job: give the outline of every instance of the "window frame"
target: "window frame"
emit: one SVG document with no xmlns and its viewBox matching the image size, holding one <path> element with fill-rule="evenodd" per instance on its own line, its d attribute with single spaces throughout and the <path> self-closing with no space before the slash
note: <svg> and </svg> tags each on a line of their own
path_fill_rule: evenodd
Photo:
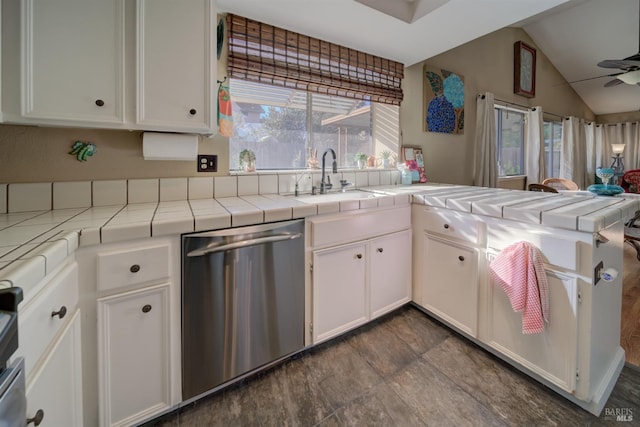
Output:
<svg viewBox="0 0 640 427">
<path fill-rule="evenodd" d="M 237 90 L 235 103 L 254 104 L 266 111 L 267 106 L 290 108 L 298 108 L 304 112 L 305 128 L 299 130 L 305 134 L 305 142 L 301 152 L 301 142 L 296 143 L 295 151 L 302 154 L 303 161 L 299 162 L 300 156 L 293 156 L 287 159 L 283 158 L 281 163 L 274 166 L 278 159 L 271 158 L 269 164 L 260 164 L 260 154 L 255 150 L 256 159 L 255 166 L 258 171 L 314 170 L 308 163 L 308 150 L 316 147 L 319 167 L 324 149 L 328 147 L 333 148 L 338 156 L 339 170 L 355 170 L 355 151 L 361 151 L 376 158 L 376 169 L 382 166 L 381 154 L 385 151 L 392 152 L 392 162 L 385 169 L 395 168 L 394 162 L 399 159 L 400 135 L 399 106 L 354 100 L 349 98 L 342 99 L 348 104 L 324 99 L 327 95 L 299 91 L 305 95 L 305 100 L 293 93 L 289 94 L 290 99 L 294 98 L 299 101 L 291 105 L 285 105 L 277 98 L 259 96 L 254 98 L 250 95 L 260 88 L 248 86 Z M 334 124 L 348 130 L 331 143 L 323 132 L 318 133 L 320 125 L 309 112 L 316 105 L 315 111 L 333 114 L 339 122 L 349 118 L 351 113 L 355 118 L 362 114 L 367 114 L 361 118 L 367 120 L 368 127 L 357 123 Z M 236 159 L 239 152 L 246 148 L 256 150 L 250 146 L 257 140 L 245 139 L 239 143 L 234 138 L 241 133 L 234 130 L 234 136 L 229 138 L 229 171 L 233 173 L 243 172 L 243 168 Z M 353 139 L 356 134 L 351 131 L 361 129 L 366 133 L 362 142 Z M 338 110 L 334 111 L 326 108 L 344 108 L 349 111 L 349 115 L 344 115 Z M 240 84 L 264 85 L 264 83 L 249 82 L 239 79 Z M 234 98 L 233 82 L 237 79 L 230 79 L 231 98 Z M 318 105 L 314 104 L 314 96 L 321 96 Z M 245 136 L 240 138 L 245 138 L 250 128 L 242 132 Z M 262 122 L 255 121 L 255 126 L 261 126 Z M 348 101 L 357 102 L 349 107 Z M 244 141 L 250 147 L 242 147 Z M 234 125 L 243 121 L 234 120 Z M 234 114 L 237 109 L 234 104 Z"/>
<path fill-rule="evenodd" d="M 545 133 L 544 147 L 545 151 L 545 176 L 549 178 L 554 177 L 559 177 L 560 160 L 558 157 L 558 165 L 555 165 L 552 144 L 556 142 L 553 137 L 554 133 L 554 130 L 557 126 L 560 130 L 560 137 L 559 141 L 562 145 L 562 120 L 543 119 L 543 125 Z M 551 144 L 547 144 L 546 131 L 548 125 L 550 125 L 549 136 L 550 139 L 549 142 Z M 553 173 L 556 168 L 558 170 L 558 174 Z M 547 147 L 549 147 L 549 151 L 547 154 Z"/>
<path fill-rule="evenodd" d="M 503 179 L 526 175 L 525 164 L 525 128 L 526 112 L 521 110 L 499 105 L 494 105 L 494 113 L 496 129 L 495 135 L 496 139 L 496 151 L 498 170 L 498 178 Z M 509 112 L 522 116 L 521 127 L 520 151 L 521 155 L 519 159 L 519 173 L 509 174 L 503 174 L 502 155 L 502 148 L 504 136 L 502 133 L 502 124 L 503 120 L 502 113 L 504 110 L 508 116 Z"/>
</svg>

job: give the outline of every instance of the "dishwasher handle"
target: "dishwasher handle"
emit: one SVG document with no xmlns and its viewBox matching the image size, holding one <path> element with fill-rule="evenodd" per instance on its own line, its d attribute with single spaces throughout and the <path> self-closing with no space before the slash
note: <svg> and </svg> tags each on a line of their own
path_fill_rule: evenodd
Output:
<svg viewBox="0 0 640 427">
<path fill-rule="evenodd" d="M 239 241 L 217 246 L 206 246 L 202 248 L 196 249 L 187 253 L 187 257 L 195 257 L 223 251 L 242 248 L 262 244 L 295 239 L 302 237 L 302 233 L 296 233 L 294 234 L 284 234 L 262 237 Z"/>
</svg>

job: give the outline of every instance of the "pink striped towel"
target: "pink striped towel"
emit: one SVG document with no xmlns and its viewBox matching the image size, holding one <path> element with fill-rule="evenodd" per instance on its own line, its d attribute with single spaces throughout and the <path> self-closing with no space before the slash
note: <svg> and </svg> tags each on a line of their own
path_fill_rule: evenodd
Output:
<svg viewBox="0 0 640 427">
<path fill-rule="evenodd" d="M 515 312 L 522 312 L 522 332 L 527 335 L 544 332 L 544 322 L 548 322 L 548 284 L 542 261 L 542 255 L 536 247 L 527 242 L 522 241 L 513 244 L 502 250 L 490 264 L 490 275 L 493 280 L 500 285 L 507 295 Z"/>
</svg>

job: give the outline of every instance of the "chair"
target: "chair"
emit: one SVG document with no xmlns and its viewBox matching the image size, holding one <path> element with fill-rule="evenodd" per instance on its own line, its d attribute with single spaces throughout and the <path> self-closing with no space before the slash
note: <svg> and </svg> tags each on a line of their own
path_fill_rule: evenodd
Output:
<svg viewBox="0 0 640 427">
<path fill-rule="evenodd" d="M 640 193 L 640 169 L 635 169 L 631 170 L 625 171 L 622 177 L 620 185 L 627 193 Z"/>
<path fill-rule="evenodd" d="M 568 179 L 560 178 L 547 178 L 542 181 L 542 184 L 547 186 L 552 187 L 558 190 L 568 190 L 575 191 L 579 190 L 578 185 L 574 182 Z"/>
<path fill-rule="evenodd" d="M 636 221 L 640 219 L 640 210 L 635 212 L 635 216 L 626 223 L 624 227 L 624 241 L 634 247 L 636 251 L 636 257 L 640 262 L 640 224 L 636 224 Z"/>
<path fill-rule="evenodd" d="M 537 183 L 533 183 L 528 185 L 528 187 L 527 187 L 529 191 L 546 192 L 553 193 L 560 193 L 557 189 L 550 186 L 545 185 Z"/>
</svg>

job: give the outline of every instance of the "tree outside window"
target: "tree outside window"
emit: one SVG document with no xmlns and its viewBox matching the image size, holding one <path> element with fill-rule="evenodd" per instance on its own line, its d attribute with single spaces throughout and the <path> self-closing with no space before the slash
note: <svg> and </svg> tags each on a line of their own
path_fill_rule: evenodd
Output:
<svg viewBox="0 0 640 427">
<path fill-rule="evenodd" d="M 234 134 L 230 139 L 230 170 L 240 169 L 238 156 L 241 151 L 247 149 L 255 152 L 257 169 L 303 169 L 307 167 L 308 158 L 316 153 L 319 160 L 326 149 L 331 148 L 337 153 L 339 167 L 353 167 L 356 152 L 375 153 L 372 135 L 371 102 L 318 94 L 312 94 L 301 91 L 232 79 L 230 85 L 234 125 Z"/>
</svg>

